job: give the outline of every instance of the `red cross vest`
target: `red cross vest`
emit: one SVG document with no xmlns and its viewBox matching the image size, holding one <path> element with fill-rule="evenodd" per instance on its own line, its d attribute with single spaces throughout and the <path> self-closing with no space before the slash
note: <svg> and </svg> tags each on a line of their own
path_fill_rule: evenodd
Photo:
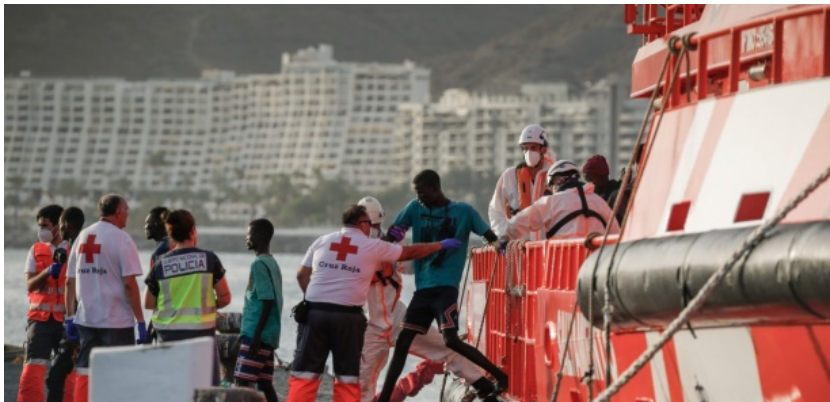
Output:
<svg viewBox="0 0 830 402">
<path fill-rule="evenodd" d="M 38 289 L 29 292 L 29 309 L 27 319 L 38 321 L 47 321 L 51 314 L 57 321 L 62 322 L 65 309 L 65 296 L 64 296 L 66 276 L 65 263 L 58 279 L 54 279 L 51 275 L 47 275 L 45 283 Z M 53 254 L 49 244 L 39 242 L 34 245 L 33 250 L 37 274 L 41 273 L 44 269 L 48 269 L 53 263 Z"/>
</svg>

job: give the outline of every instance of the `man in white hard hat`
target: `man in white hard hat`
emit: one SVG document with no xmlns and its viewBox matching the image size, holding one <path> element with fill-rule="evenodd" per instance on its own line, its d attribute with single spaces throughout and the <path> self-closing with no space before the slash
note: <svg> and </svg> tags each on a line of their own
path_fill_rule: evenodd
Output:
<svg viewBox="0 0 830 402">
<path fill-rule="evenodd" d="M 509 240 L 519 240 L 531 232 L 541 230 L 547 239 L 554 237 L 571 237 L 584 236 L 592 232 L 603 233 L 607 224 L 612 226 L 609 233 L 614 234 L 619 233 L 619 226 L 608 204 L 598 195 L 593 192 L 593 186 L 589 186 L 580 180 L 579 168 L 574 162 L 567 160 L 560 160 L 547 171 L 547 185 L 553 194 L 543 197 L 511 219 L 504 234 L 500 239 L 500 245 Z"/>
<path fill-rule="evenodd" d="M 497 183 L 488 211 L 490 226 L 497 235 L 504 235 L 510 218 L 527 208 L 539 199 L 545 195 L 545 173 L 556 162 L 556 156 L 548 146 L 547 134 L 540 125 L 532 124 L 524 128 L 520 134 L 518 142 L 523 154 L 523 161 L 516 166 L 505 170 Z M 544 233 L 536 232 L 527 235 L 525 240 L 544 240 Z"/>
<path fill-rule="evenodd" d="M 412 263 L 408 261 L 395 264 L 383 263 L 382 269 L 378 270 L 370 288 L 366 305 L 368 309 L 368 324 L 365 334 L 360 370 L 361 402 L 370 402 L 374 399 L 378 375 L 387 362 L 390 348 L 394 345 L 401 330 L 400 325 L 405 315 L 407 306 L 400 299 L 402 288 L 402 273 L 413 275 Z M 399 401 L 417 391 L 430 382 L 435 374 L 442 373 L 445 362 L 449 371 L 471 384 L 479 394 L 489 394 L 493 389 L 493 384 L 485 378 L 483 370 L 471 362 L 449 349 L 435 325 L 431 325 L 425 336 L 415 338 L 409 352 L 426 360 L 420 364 L 417 369 L 399 382 L 392 396 L 391 401 Z M 384 234 L 381 226 L 384 215 L 381 203 L 373 197 L 364 197 L 357 204 L 365 207 L 371 221 L 370 237 L 381 238 Z"/>
</svg>

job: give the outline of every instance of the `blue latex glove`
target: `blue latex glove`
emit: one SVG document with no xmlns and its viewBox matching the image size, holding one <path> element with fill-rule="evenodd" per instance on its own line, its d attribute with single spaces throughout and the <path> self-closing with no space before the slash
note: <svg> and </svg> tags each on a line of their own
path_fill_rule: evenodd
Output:
<svg viewBox="0 0 830 402">
<path fill-rule="evenodd" d="M 449 238 L 451 239 L 447 239 L 440 241 L 442 249 L 443 250 L 459 249 L 462 245 L 461 241 L 454 238 Z"/>
<path fill-rule="evenodd" d="M 53 278 L 57 279 L 60 275 L 61 271 L 63 265 L 61 263 L 55 262 L 48 268 L 49 274 Z"/>
<path fill-rule="evenodd" d="M 138 325 L 138 338 L 136 342 L 136 344 L 140 344 L 139 345 L 147 343 L 148 335 L 146 327 L 146 324 L 143 322 L 139 322 Z"/>
<path fill-rule="evenodd" d="M 79 342 L 79 335 L 78 330 L 74 323 L 74 317 L 65 317 L 64 321 L 65 325 L 65 329 L 66 335 L 67 340 L 73 342 Z"/>
<path fill-rule="evenodd" d="M 408 231 L 408 226 L 404 225 L 397 225 L 390 228 L 388 232 L 389 236 L 390 236 L 396 241 L 394 242 L 399 242 L 404 239 L 407 229 Z"/>
<path fill-rule="evenodd" d="M 509 242 L 509 239 L 505 236 L 501 236 L 497 241 L 497 245 L 498 249 L 502 254 L 506 254 L 506 249 Z"/>
</svg>

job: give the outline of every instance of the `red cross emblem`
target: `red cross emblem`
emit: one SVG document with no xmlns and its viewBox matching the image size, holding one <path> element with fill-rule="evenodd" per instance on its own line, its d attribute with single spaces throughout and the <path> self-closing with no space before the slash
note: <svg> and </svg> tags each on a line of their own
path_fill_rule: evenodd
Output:
<svg viewBox="0 0 830 402">
<path fill-rule="evenodd" d="M 85 263 L 94 263 L 94 254 L 100 254 L 101 250 L 101 245 L 95 243 L 96 235 L 92 234 L 88 236 L 86 243 L 80 245 L 80 253 L 85 255 Z"/>
<path fill-rule="evenodd" d="M 337 252 L 336 260 L 341 261 L 346 261 L 347 255 L 350 254 L 357 254 L 359 248 L 350 244 L 351 238 L 347 237 L 343 237 L 340 243 L 332 243 L 330 246 L 330 251 L 334 251 Z"/>
</svg>

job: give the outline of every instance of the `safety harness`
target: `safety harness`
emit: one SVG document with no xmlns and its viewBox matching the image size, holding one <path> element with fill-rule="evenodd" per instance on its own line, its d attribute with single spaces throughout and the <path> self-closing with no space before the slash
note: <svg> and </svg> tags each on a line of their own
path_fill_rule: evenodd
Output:
<svg viewBox="0 0 830 402">
<path fill-rule="evenodd" d="M 559 221 L 548 231 L 546 235 L 549 240 L 552 237 L 565 225 L 581 215 L 590 218 L 592 217 L 597 219 L 602 223 L 603 227 L 607 227 L 607 223 L 601 215 L 595 211 L 591 210 L 588 206 L 587 200 L 585 196 L 584 190 L 582 185 L 577 185 L 576 188 L 582 205 L 582 209 L 571 212 Z"/>
</svg>

